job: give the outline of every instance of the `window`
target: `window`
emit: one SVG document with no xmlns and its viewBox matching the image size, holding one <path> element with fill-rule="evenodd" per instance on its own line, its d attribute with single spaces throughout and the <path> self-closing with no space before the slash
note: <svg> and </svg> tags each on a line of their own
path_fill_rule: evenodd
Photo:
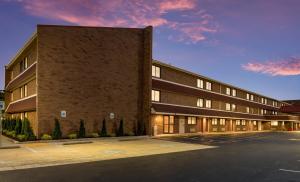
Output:
<svg viewBox="0 0 300 182">
<path fill-rule="evenodd" d="M 28 84 L 24 85 L 24 97 L 27 97 L 28 96 L 27 85 Z"/>
<path fill-rule="evenodd" d="M 218 119 L 214 118 L 212 120 L 212 125 L 217 125 L 217 120 Z"/>
<path fill-rule="evenodd" d="M 220 119 L 220 125 L 225 125 L 225 119 Z"/>
<path fill-rule="evenodd" d="M 204 83 L 203 85 L 203 80 L 199 79 L 197 79 L 197 87 L 203 89 Z"/>
<path fill-rule="evenodd" d="M 11 96 L 11 101 L 14 101 L 14 96 L 12 91 Z"/>
<path fill-rule="evenodd" d="M 160 91 L 154 90 L 152 90 L 152 101 L 154 101 L 159 102 L 160 100 Z"/>
<path fill-rule="evenodd" d="M 203 107 L 203 99 L 198 98 L 197 101 L 197 107 Z"/>
<path fill-rule="evenodd" d="M 253 121 L 253 125 L 257 125 L 257 122 L 255 121 Z"/>
<path fill-rule="evenodd" d="M 23 98 L 23 87 L 24 89 L 23 85 L 21 88 L 20 86 L 20 98 Z"/>
<path fill-rule="evenodd" d="M 28 59 L 26 56 L 20 63 L 20 72 L 22 72 L 28 68 Z"/>
<path fill-rule="evenodd" d="M 236 90 L 234 89 L 232 89 L 232 96 L 234 96 L 235 98 L 236 94 Z"/>
<path fill-rule="evenodd" d="M 275 111 L 275 115 L 278 115 L 277 111 Z"/>
<path fill-rule="evenodd" d="M 264 99 L 264 104 L 267 104 L 267 99 Z"/>
<path fill-rule="evenodd" d="M 261 98 L 261 103 L 264 103 L 264 98 Z"/>
<path fill-rule="evenodd" d="M 231 110 L 231 107 L 229 103 L 226 103 L 226 110 L 229 111 Z"/>
<path fill-rule="evenodd" d="M 246 99 L 249 100 L 250 98 L 250 96 L 247 92 L 246 97 Z"/>
<path fill-rule="evenodd" d="M 195 125 L 196 123 L 196 117 L 188 117 L 188 124 L 191 125 Z"/>
<path fill-rule="evenodd" d="M 231 89 L 227 87 L 226 90 L 226 94 L 229 95 L 231 94 Z"/>
<path fill-rule="evenodd" d="M 28 96 L 27 87 L 27 83 L 25 86 L 24 84 L 21 88 L 20 86 L 20 98 L 23 98 Z"/>
<path fill-rule="evenodd" d="M 236 120 L 236 125 L 240 125 L 240 120 Z"/>
<path fill-rule="evenodd" d="M 251 97 L 250 100 L 253 101 L 254 99 L 254 95 L 249 96 Z"/>
<path fill-rule="evenodd" d="M 211 90 L 211 82 L 206 82 L 206 88 L 207 90 Z"/>
<path fill-rule="evenodd" d="M 236 111 L 236 106 L 237 105 L 233 104 L 231 106 L 232 111 Z"/>
<path fill-rule="evenodd" d="M 264 110 L 264 114 L 267 114 L 267 110 Z"/>
<path fill-rule="evenodd" d="M 246 113 L 250 113 L 250 108 L 248 107 L 246 107 Z"/>
<path fill-rule="evenodd" d="M 173 133 L 174 131 L 174 116 L 164 116 L 163 119 L 164 126 L 163 130 L 164 128 L 164 133 Z"/>
<path fill-rule="evenodd" d="M 211 108 L 211 100 L 206 100 L 206 108 Z"/>
<path fill-rule="evenodd" d="M 264 113 L 264 110 L 262 108 L 261 110 L 261 115 L 265 114 Z"/>
<path fill-rule="evenodd" d="M 246 125 L 246 121 L 244 120 L 242 120 L 242 125 L 245 126 Z"/>
<path fill-rule="evenodd" d="M 10 75 L 11 77 L 11 81 L 14 77 L 14 72 L 12 70 Z"/>
<path fill-rule="evenodd" d="M 271 121 L 271 126 L 278 126 L 278 121 Z"/>
<path fill-rule="evenodd" d="M 160 78 L 160 67 L 152 65 L 152 76 L 155 77 Z"/>
</svg>

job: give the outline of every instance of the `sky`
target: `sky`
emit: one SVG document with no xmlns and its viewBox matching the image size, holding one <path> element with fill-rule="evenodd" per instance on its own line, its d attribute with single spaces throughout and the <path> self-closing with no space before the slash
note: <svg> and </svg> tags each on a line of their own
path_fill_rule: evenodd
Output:
<svg viewBox="0 0 300 182">
<path fill-rule="evenodd" d="M 153 43 L 153 58 L 161 61 L 223 82 L 278 99 L 300 99 L 300 0 L 294 0 L 169 0 L 0 0 L 0 64 L 1 68 L 0 75 L 0 88 L 4 88 L 4 68 L 34 32 L 37 24 L 48 24 L 117 27 L 144 27 L 150 25 L 154 26 Z"/>
</svg>

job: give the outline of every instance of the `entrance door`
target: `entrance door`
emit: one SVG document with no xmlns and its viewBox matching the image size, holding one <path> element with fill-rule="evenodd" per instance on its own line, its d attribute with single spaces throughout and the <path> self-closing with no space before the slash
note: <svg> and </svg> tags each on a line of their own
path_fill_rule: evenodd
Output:
<svg viewBox="0 0 300 182">
<path fill-rule="evenodd" d="M 181 134 L 185 133 L 185 118 L 184 117 L 180 117 L 179 122 L 179 133 Z"/>
<path fill-rule="evenodd" d="M 164 116 L 164 122 L 163 120 L 164 124 L 164 133 L 174 133 L 174 116 Z"/>
</svg>

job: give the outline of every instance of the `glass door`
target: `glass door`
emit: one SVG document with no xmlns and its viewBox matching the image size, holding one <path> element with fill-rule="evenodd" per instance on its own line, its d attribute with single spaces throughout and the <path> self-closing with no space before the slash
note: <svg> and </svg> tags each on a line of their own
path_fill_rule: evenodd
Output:
<svg viewBox="0 0 300 182">
<path fill-rule="evenodd" d="M 174 133 L 174 116 L 165 116 L 163 117 L 164 123 L 164 133 Z"/>
</svg>

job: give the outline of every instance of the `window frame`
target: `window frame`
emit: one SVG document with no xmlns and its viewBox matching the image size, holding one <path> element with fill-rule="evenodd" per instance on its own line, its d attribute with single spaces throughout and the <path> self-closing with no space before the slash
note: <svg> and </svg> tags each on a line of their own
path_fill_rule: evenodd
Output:
<svg viewBox="0 0 300 182">
<path fill-rule="evenodd" d="M 203 80 L 198 78 L 197 81 L 197 88 L 199 88 L 203 89 L 204 87 L 204 81 Z"/>
<path fill-rule="evenodd" d="M 206 99 L 208 100 L 205 100 L 205 107 L 208 108 L 212 108 L 212 101 L 210 99 Z M 209 103 L 209 104 L 208 105 L 208 103 Z"/>
<path fill-rule="evenodd" d="M 161 98 L 161 95 L 160 90 L 156 90 L 152 89 L 151 94 L 151 101 L 156 102 L 160 102 Z M 157 93 L 158 95 L 158 100 L 156 100 L 157 98 Z"/>
<path fill-rule="evenodd" d="M 231 111 L 231 104 L 229 103 L 225 103 L 225 110 L 227 111 Z"/>
<path fill-rule="evenodd" d="M 206 90 L 210 90 L 211 92 L 212 88 L 212 83 L 208 81 L 206 81 Z"/>
<path fill-rule="evenodd" d="M 196 117 L 190 116 L 187 118 L 189 120 L 187 121 L 188 125 L 196 125 L 197 124 L 197 120 Z"/>
<path fill-rule="evenodd" d="M 197 101 L 197 107 L 203 108 L 204 106 L 204 99 L 200 98 L 198 98 Z"/>
<path fill-rule="evenodd" d="M 153 65 L 152 66 L 152 77 L 161 78 L 161 68 L 159 66 Z"/>
</svg>

